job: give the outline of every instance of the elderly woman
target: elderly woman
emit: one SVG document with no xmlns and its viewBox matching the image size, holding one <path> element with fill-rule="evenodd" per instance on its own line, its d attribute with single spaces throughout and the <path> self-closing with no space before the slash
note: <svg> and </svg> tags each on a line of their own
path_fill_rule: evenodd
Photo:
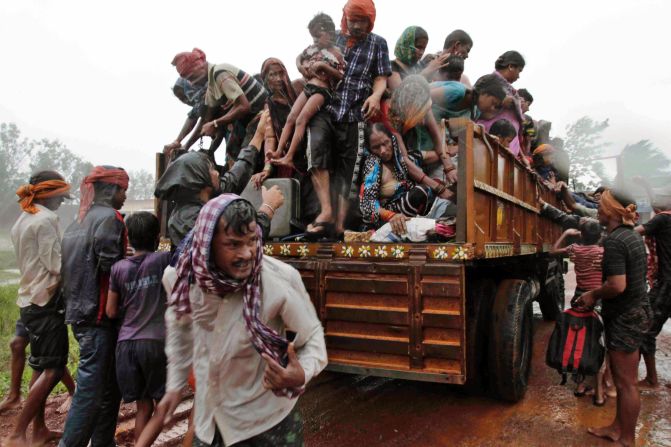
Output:
<svg viewBox="0 0 671 447">
<path fill-rule="evenodd" d="M 505 119 L 511 122 L 515 128 L 518 137 L 513 139 L 509 148 L 514 155 L 522 158 L 530 155 L 521 153 L 521 145 L 519 137 L 523 119 L 523 115 L 521 107 L 521 99 L 516 90 L 512 84 L 519 79 L 520 74 L 525 66 L 525 60 L 519 52 L 515 51 L 507 51 L 497 58 L 495 65 L 495 70 L 493 74 L 501 80 L 506 91 L 507 96 L 503 102 L 502 107 L 496 115 L 492 117 L 483 117 L 477 121 L 488 131 L 493 123 L 501 119 Z"/>
</svg>

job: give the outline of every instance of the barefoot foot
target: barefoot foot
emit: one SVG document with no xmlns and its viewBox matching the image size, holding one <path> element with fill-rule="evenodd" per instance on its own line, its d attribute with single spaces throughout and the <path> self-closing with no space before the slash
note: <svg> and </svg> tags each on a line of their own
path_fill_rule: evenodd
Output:
<svg viewBox="0 0 671 447">
<path fill-rule="evenodd" d="M 287 158 L 287 156 L 277 159 L 271 160 L 271 163 L 276 166 L 283 166 L 288 168 L 295 169 L 295 166 L 292 158 Z"/>
<path fill-rule="evenodd" d="M 64 433 L 57 431 L 53 431 L 45 429 L 38 432 L 34 432 L 31 444 L 31 447 L 41 447 L 47 445 L 49 442 L 60 439 Z"/>
<path fill-rule="evenodd" d="M 591 427 L 587 429 L 588 433 L 598 437 L 608 439 L 616 443 L 620 438 L 620 430 L 618 426 L 610 426 L 597 428 Z"/>
<path fill-rule="evenodd" d="M 637 385 L 642 388 L 656 388 L 659 384 L 659 383 L 656 379 L 652 379 L 647 377 L 643 379 L 639 381 L 638 381 Z"/>
<path fill-rule="evenodd" d="M 6 411 L 8 411 L 16 408 L 20 406 L 21 400 L 20 401 L 20 396 L 8 396 L 0 402 L 0 414 Z"/>
</svg>

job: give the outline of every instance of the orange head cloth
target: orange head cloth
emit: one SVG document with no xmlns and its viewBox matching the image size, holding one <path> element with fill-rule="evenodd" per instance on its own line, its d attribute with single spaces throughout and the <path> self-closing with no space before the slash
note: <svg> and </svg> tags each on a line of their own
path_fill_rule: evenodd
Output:
<svg viewBox="0 0 671 447">
<path fill-rule="evenodd" d="M 541 144 L 533 151 L 533 155 L 541 155 L 548 154 L 552 152 L 554 152 L 554 148 L 552 145 L 548 144 Z"/>
<path fill-rule="evenodd" d="M 44 199 L 59 196 L 64 196 L 69 197 L 70 186 L 67 182 L 60 180 L 49 180 L 34 184 L 26 184 L 17 189 L 16 193 L 19 197 L 18 202 L 23 210 L 28 213 L 33 214 L 37 213 L 40 210 L 32 203 L 36 199 Z"/>
<path fill-rule="evenodd" d="M 95 166 L 88 176 L 84 178 L 80 186 L 81 197 L 80 198 L 80 205 L 78 217 L 79 222 L 82 222 L 88 211 L 92 206 L 95 194 L 93 183 L 104 183 L 116 185 L 124 189 L 128 188 L 129 177 L 125 170 L 118 168 L 106 168 L 102 166 Z"/>
<path fill-rule="evenodd" d="M 618 220 L 625 225 L 634 226 L 637 219 L 637 208 L 635 204 L 630 204 L 625 207 L 617 200 L 609 190 L 607 190 L 601 195 L 600 204 L 601 211 L 610 218 Z"/>
<path fill-rule="evenodd" d="M 185 52 L 179 53 L 173 58 L 172 62 L 181 77 L 186 78 L 202 63 L 206 60 L 206 56 L 204 52 L 198 48 L 194 48 L 191 52 Z"/>
<path fill-rule="evenodd" d="M 351 48 L 357 40 L 349 36 L 349 32 L 347 24 L 347 18 L 358 17 L 367 17 L 369 20 L 369 26 L 367 32 L 368 33 L 372 32 L 374 26 L 376 15 L 376 9 L 373 0 L 349 0 L 343 8 L 343 15 L 341 21 L 341 32 L 348 37 L 347 48 Z"/>
</svg>

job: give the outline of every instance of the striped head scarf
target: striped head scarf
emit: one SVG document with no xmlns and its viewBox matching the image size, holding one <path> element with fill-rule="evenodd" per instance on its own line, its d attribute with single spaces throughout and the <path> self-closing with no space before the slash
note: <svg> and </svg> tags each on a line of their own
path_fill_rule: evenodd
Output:
<svg viewBox="0 0 671 447">
<path fill-rule="evenodd" d="M 189 294 L 190 287 L 194 282 L 203 292 L 221 297 L 239 291 L 243 291 L 243 319 L 252 344 L 259 354 L 266 354 L 282 366 L 286 366 L 288 361 L 287 355 L 288 341 L 261 321 L 261 295 L 260 284 L 263 253 L 261 228 L 257 224 L 257 249 L 250 276 L 244 280 L 236 280 L 228 277 L 222 272 L 218 270 L 211 259 L 211 247 L 217 225 L 224 211 L 233 201 L 244 200 L 234 194 L 223 194 L 206 203 L 200 212 L 193 229 L 178 246 L 176 270 L 177 278 L 168 304 L 174 306 L 178 316 L 191 313 Z M 299 396 L 304 391 L 303 387 L 295 389 L 273 390 L 276 395 L 291 398 Z"/>
<path fill-rule="evenodd" d="M 65 198 L 69 198 L 70 184 L 62 180 L 48 180 L 34 184 L 27 184 L 22 186 L 17 189 L 16 193 L 19 198 L 18 202 L 24 212 L 35 214 L 40 211 L 33 203 L 35 199 L 44 199 L 59 196 L 64 196 Z"/>
<path fill-rule="evenodd" d="M 173 58 L 172 63 L 176 68 L 180 76 L 180 77 L 187 78 L 198 66 L 206 61 L 206 56 L 204 52 L 198 48 L 194 48 L 191 52 L 185 52 L 179 53 Z"/>
</svg>

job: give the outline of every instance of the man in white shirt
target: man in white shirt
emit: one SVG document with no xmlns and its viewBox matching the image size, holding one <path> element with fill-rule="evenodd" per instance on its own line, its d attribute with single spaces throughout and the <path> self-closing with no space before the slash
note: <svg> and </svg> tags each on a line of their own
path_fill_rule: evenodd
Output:
<svg viewBox="0 0 671 447">
<path fill-rule="evenodd" d="M 64 319 L 63 305 L 60 298 L 61 234 L 58 218 L 55 212 L 69 195 L 70 186 L 61 175 L 53 171 L 43 171 L 34 175 L 27 184 L 16 190 L 23 212 L 10 231 L 21 276 L 17 304 L 20 308 L 21 319 L 27 330 L 31 349 L 29 364 L 35 371 L 37 378 L 31 388 L 23 409 L 17 418 L 14 430 L 3 444 L 8 447 L 27 446 L 26 429 L 34 418 L 32 445 L 43 445 L 61 435 L 46 428 L 44 420 L 44 407 L 47 397 L 63 375 L 68 355 L 68 337 Z"/>
<path fill-rule="evenodd" d="M 195 446 L 253 445 L 302 446 L 302 419 L 295 405 L 306 384 L 326 366 L 327 360 L 323 329 L 298 272 L 290 266 L 263 254 L 260 228 L 256 225 L 256 212 L 250 203 L 232 194 L 223 194 L 207 203 L 201 211 L 193 231 L 179 249 L 177 266 L 166 269 L 163 280 L 170 297 L 170 305 L 166 313 L 168 372 L 166 394 L 158 408 L 169 421 L 181 399 L 181 391 L 186 384 L 191 365 L 196 379 L 195 410 Z M 285 338 L 287 328 L 296 334 L 292 343 Z"/>
</svg>

